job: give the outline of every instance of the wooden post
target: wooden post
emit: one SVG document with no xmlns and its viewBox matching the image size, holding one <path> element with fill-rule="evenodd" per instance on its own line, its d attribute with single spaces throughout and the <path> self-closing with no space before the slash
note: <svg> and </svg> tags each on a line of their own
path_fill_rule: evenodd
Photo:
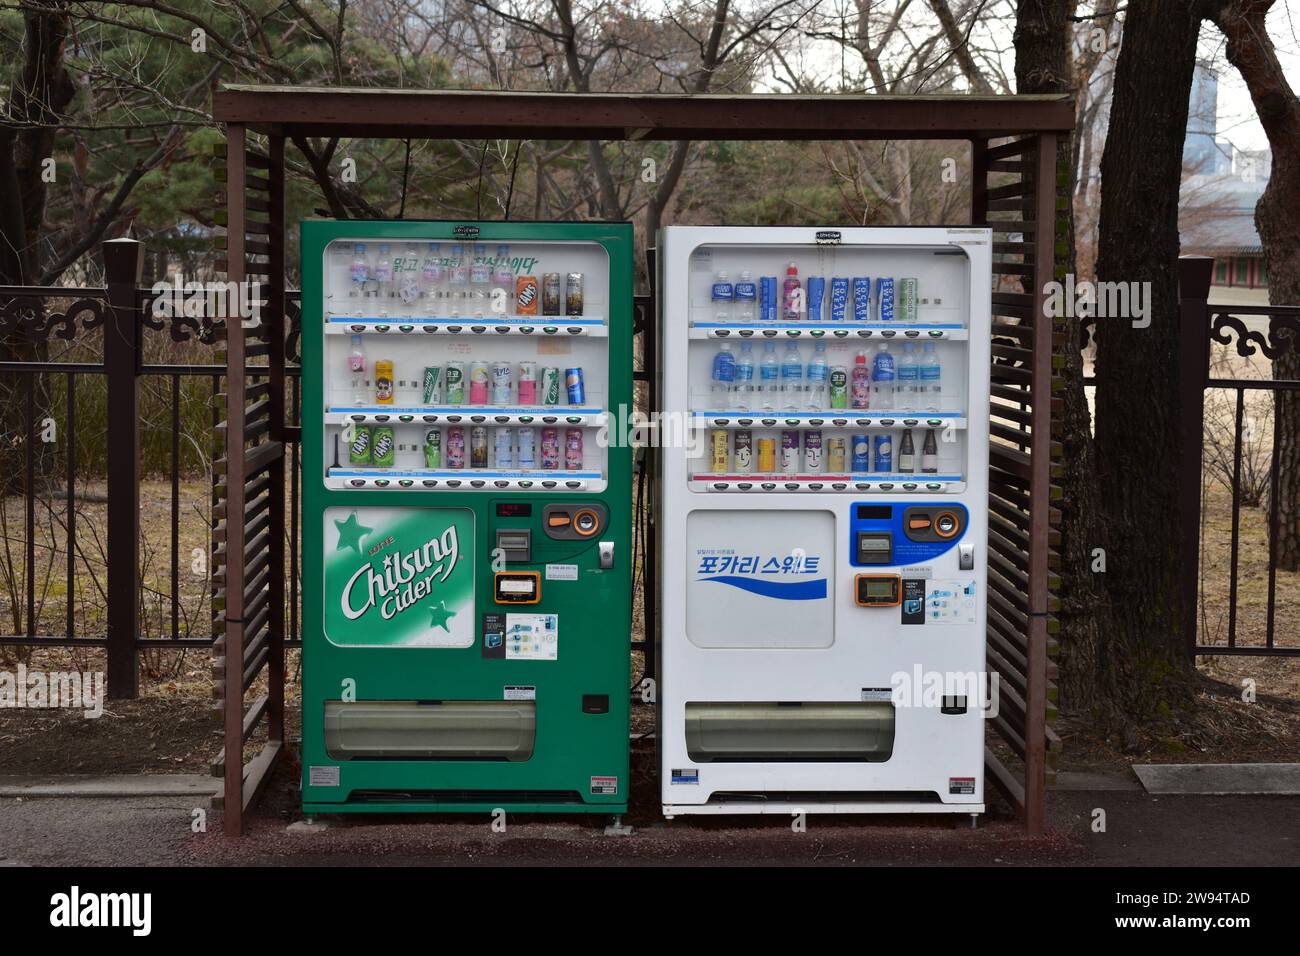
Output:
<svg viewBox="0 0 1300 956">
<path fill-rule="evenodd" d="M 139 452 L 138 373 L 140 362 L 140 319 L 137 289 L 143 269 L 143 245 L 135 239 L 118 239 L 105 242 L 103 247 L 109 308 L 104 331 L 104 362 L 107 378 L 108 505 L 107 538 L 112 558 L 107 564 L 107 694 L 110 699 L 135 699 L 138 695 L 136 648 L 139 631 Z"/>
<path fill-rule="evenodd" d="M 1025 828 L 1030 834 L 1042 834 L 1046 821 L 1046 686 L 1049 595 L 1052 363 L 1053 322 L 1045 313 L 1047 286 L 1054 278 L 1057 137 L 1054 133 L 1039 134 L 1034 162 L 1034 208 L 1032 313 L 1033 353 L 1031 372 L 1032 414 L 1031 425 L 1028 619 L 1025 710 Z"/>
<path fill-rule="evenodd" d="M 1199 560 L 1201 509 L 1204 401 L 1204 392 L 1209 370 L 1210 350 L 1209 342 L 1210 318 L 1207 301 L 1213 272 L 1214 259 L 1200 256 L 1182 256 L 1179 260 L 1179 385 L 1182 428 L 1182 450 L 1180 506 L 1183 527 L 1182 548 L 1182 591 L 1183 629 L 1188 655 L 1194 664 L 1197 644 Z"/>
<path fill-rule="evenodd" d="M 224 797 L 223 826 L 226 836 L 242 836 L 244 807 L 243 794 L 243 712 L 244 626 L 243 622 L 245 471 L 244 461 L 245 377 L 245 341 L 243 324 L 235 302 L 226 317 L 227 357 L 225 454 L 226 464 L 225 613 L 225 686 L 222 700 L 224 723 Z M 241 124 L 227 125 L 227 172 L 228 208 L 227 235 L 227 280 L 239 287 L 245 280 L 245 232 L 246 128 Z"/>
</svg>

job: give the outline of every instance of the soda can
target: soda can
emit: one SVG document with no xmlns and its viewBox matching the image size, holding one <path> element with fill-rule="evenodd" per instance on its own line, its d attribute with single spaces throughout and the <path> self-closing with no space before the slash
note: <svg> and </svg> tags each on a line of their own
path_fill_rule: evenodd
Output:
<svg viewBox="0 0 1300 956">
<path fill-rule="evenodd" d="M 486 468 L 488 464 L 488 445 L 487 428 L 483 426 L 476 426 L 471 429 L 470 450 L 470 468 Z"/>
<path fill-rule="evenodd" d="M 895 287 L 893 278 L 879 278 L 876 282 L 877 296 L 879 303 L 879 322 L 893 322 L 895 318 Z"/>
<path fill-rule="evenodd" d="M 549 470 L 558 469 L 560 462 L 560 450 L 558 434 L 558 429 L 553 427 L 542 427 L 540 434 L 540 444 L 541 468 Z"/>
<path fill-rule="evenodd" d="M 896 310 L 899 321 L 909 324 L 915 324 L 918 320 L 919 284 L 916 278 L 908 277 L 898 279 L 896 293 Z"/>
<path fill-rule="evenodd" d="M 830 322 L 845 322 L 847 312 L 849 295 L 849 278 L 833 277 L 831 283 Z"/>
<path fill-rule="evenodd" d="M 870 310 L 871 279 L 866 277 L 855 277 L 852 282 L 853 288 L 853 298 L 854 320 L 862 323 L 870 322 L 871 317 Z"/>
<path fill-rule="evenodd" d="M 474 405 L 484 405 L 488 403 L 489 383 L 490 374 L 488 363 L 481 361 L 471 361 L 469 372 L 469 404 Z"/>
<path fill-rule="evenodd" d="M 532 276 L 519 276 L 516 281 L 515 314 L 521 316 L 534 316 L 538 314 L 538 284 L 536 278 Z"/>
<path fill-rule="evenodd" d="M 441 468 L 442 449 L 441 433 L 439 429 L 431 429 L 426 432 L 423 448 L 426 466 L 432 469 Z"/>
<path fill-rule="evenodd" d="M 823 445 L 822 434 L 820 430 L 810 430 L 804 433 L 804 451 L 805 469 L 808 473 L 817 474 L 823 472 Z"/>
<path fill-rule="evenodd" d="M 855 473 L 863 473 L 871 470 L 871 449 L 870 436 L 864 434 L 852 435 L 852 449 L 851 470 Z"/>
<path fill-rule="evenodd" d="M 454 405 L 465 404 L 465 365 L 457 360 L 446 364 L 444 378 L 447 404 Z"/>
<path fill-rule="evenodd" d="M 353 429 L 353 437 L 348 450 L 349 465 L 364 466 L 372 464 L 372 455 L 373 437 L 371 427 L 366 425 L 355 425 Z"/>
<path fill-rule="evenodd" d="M 760 473 L 773 473 L 776 469 L 776 440 L 772 438 L 760 438 L 758 442 L 758 469 Z"/>
<path fill-rule="evenodd" d="M 820 322 L 822 318 L 822 309 L 825 292 L 825 277 L 808 277 L 806 287 L 807 320 L 811 322 Z"/>
<path fill-rule="evenodd" d="M 463 469 L 466 463 L 464 427 L 452 427 L 447 430 L 446 466 L 450 469 Z"/>
<path fill-rule="evenodd" d="M 514 440 L 512 427 L 497 427 L 494 431 L 494 464 L 497 469 L 510 469 L 514 468 L 513 446 Z"/>
<path fill-rule="evenodd" d="M 375 361 L 375 369 L 376 403 L 381 404 L 392 404 L 394 400 L 394 368 L 392 360 L 382 359 Z"/>
<path fill-rule="evenodd" d="M 710 471 L 714 473 L 724 473 L 728 471 L 730 462 L 729 439 L 727 429 L 713 429 L 710 433 L 710 450 L 711 456 Z"/>
<path fill-rule="evenodd" d="M 841 473 L 845 471 L 846 457 L 846 440 L 842 437 L 832 437 L 827 442 L 826 458 L 828 470 L 833 473 Z"/>
<path fill-rule="evenodd" d="M 753 457 L 752 432 L 748 429 L 737 429 L 734 435 L 734 469 L 737 474 L 749 474 L 753 467 Z"/>
<path fill-rule="evenodd" d="M 561 278 L 559 273 L 545 273 L 542 280 L 542 314 L 547 315 L 559 315 L 561 303 Z"/>
<path fill-rule="evenodd" d="M 829 396 L 831 409 L 844 409 L 848 407 L 848 369 L 843 366 L 835 366 L 830 369 L 829 378 Z"/>
<path fill-rule="evenodd" d="M 583 433 L 581 428 L 568 428 L 565 434 L 565 470 L 582 470 L 584 462 L 584 448 Z"/>
<path fill-rule="evenodd" d="M 422 396 L 424 405 L 440 404 L 442 400 L 443 380 L 443 369 L 439 366 L 429 366 L 424 368 Z"/>
<path fill-rule="evenodd" d="M 537 404 L 537 363 L 530 361 L 524 361 L 519 364 L 518 395 L 518 403 L 522 405 L 532 405 Z"/>
<path fill-rule="evenodd" d="M 565 284 L 565 315 L 570 316 L 583 316 L 584 305 L 583 288 L 583 274 L 578 272 L 567 273 Z"/>
<path fill-rule="evenodd" d="M 784 474 L 796 474 L 799 469 L 800 443 L 800 433 L 796 430 L 783 430 L 781 434 L 781 446 L 780 469 Z"/>
<path fill-rule="evenodd" d="M 582 367 L 571 367 L 565 369 L 565 378 L 568 403 L 572 405 L 584 405 L 586 398 Z"/>
<path fill-rule="evenodd" d="M 548 406 L 558 405 L 560 392 L 560 379 L 561 375 L 559 367 L 543 367 L 541 375 L 541 390 L 542 404 Z"/>
<path fill-rule="evenodd" d="M 507 405 L 511 403 L 513 392 L 513 363 L 497 361 L 491 364 L 490 371 L 491 393 L 491 403 L 501 405 Z"/>
<path fill-rule="evenodd" d="M 395 438 L 393 428 L 389 426 L 376 426 L 373 430 L 373 445 L 372 464 L 376 467 L 392 467 L 394 463 L 395 447 Z"/>
<path fill-rule="evenodd" d="M 888 473 L 893 471 L 893 455 L 891 435 L 887 433 L 875 436 L 874 443 L 874 471 Z"/>
<path fill-rule="evenodd" d="M 535 430 L 530 427 L 522 427 L 518 429 L 517 444 L 517 468 L 527 470 L 536 469 L 535 448 Z"/>
</svg>

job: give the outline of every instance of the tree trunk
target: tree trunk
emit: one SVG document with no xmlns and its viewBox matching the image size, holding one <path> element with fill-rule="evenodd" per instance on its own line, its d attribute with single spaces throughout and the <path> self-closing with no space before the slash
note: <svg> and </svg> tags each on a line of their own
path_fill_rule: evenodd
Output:
<svg viewBox="0 0 1300 956">
<path fill-rule="evenodd" d="M 1178 208 L 1182 155 L 1200 19 L 1199 5 L 1179 0 L 1146 0 L 1128 6 L 1117 63 L 1108 135 L 1101 164 L 1100 236 L 1096 271 L 1099 282 L 1139 283 L 1149 310 L 1149 326 L 1135 328 L 1132 314 L 1098 316 L 1095 325 L 1097 382 L 1095 444 L 1107 566 L 1106 586 L 1115 610 L 1099 651 L 1099 694 L 1129 720 L 1157 718 L 1190 702 L 1192 663 L 1184 643 L 1181 574 L 1196 572 L 1182 567 L 1181 483 L 1191 477 L 1180 474 L 1182 415 L 1178 376 L 1179 346 L 1177 257 L 1179 253 Z"/>
<path fill-rule="evenodd" d="M 1066 334 L 1065 351 L 1062 436 L 1064 468 L 1061 505 L 1060 677 L 1061 705 L 1076 713 L 1086 712 L 1101 705 L 1104 688 L 1100 678 L 1105 637 L 1110 631 L 1110 609 L 1105 592 L 1105 574 L 1094 571 L 1093 549 L 1100 546 L 1102 516 L 1091 431 L 1091 416 L 1083 384 L 1083 334 L 1079 317 L 1058 318 L 1056 326 Z M 1071 18 L 1076 10 L 1076 0 L 1018 0 L 1014 40 L 1016 55 L 1016 88 L 1018 93 L 1078 93 L 1073 87 Z M 1067 248 L 1056 264 L 1074 273 L 1074 216 L 1067 204 Z M 1058 162 L 1072 169 L 1074 146 L 1071 137 L 1058 141 Z"/>
<path fill-rule="evenodd" d="M 1274 0 L 1227 0 L 1218 4 L 1211 17 L 1228 39 L 1227 57 L 1244 78 L 1273 152 L 1271 177 L 1255 209 L 1255 219 L 1269 276 L 1269 302 L 1275 305 L 1300 305 L 1300 102 L 1288 83 L 1266 29 L 1265 18 Z M 1273 548 L 1279 569 L 1300 571 L 1300 391 L 1279 391 L 1274 422 L 1277 484 L 1269 490 L 1277 499 L 1278 526 L 1273 530 Z M 1274 379 L 1300 380 L 1300 334 L 1273 338 L 1284 348 L 1273 364 Z"/>
</svg>

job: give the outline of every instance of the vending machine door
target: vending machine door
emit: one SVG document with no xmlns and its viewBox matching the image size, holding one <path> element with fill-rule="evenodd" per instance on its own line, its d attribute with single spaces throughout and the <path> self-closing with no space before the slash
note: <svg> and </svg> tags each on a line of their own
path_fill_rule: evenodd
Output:
<svg viewBox="0 0 1300 956">
<path fill-rule="evenodd" d="M 985 658 L 991 233 L 963 228 L 669 227 L 659 235 L 661 412 L 658 525 L 661 535 L 659 749 L 663 813 L 979 812 L 983 811 L 983 717 L 988 688 Z"/>
<path fill-rule="evenodd" d="M 302 333 L 303 803 L 308 812 L 451 811 L 623 812 L 628 799 L 628 698 L 632 579 L 631 446 L 605 438 L 609 426 L 632 402 L 632 229 L 627 223 L 311 222 L 302 223 Z"/>
</svg>

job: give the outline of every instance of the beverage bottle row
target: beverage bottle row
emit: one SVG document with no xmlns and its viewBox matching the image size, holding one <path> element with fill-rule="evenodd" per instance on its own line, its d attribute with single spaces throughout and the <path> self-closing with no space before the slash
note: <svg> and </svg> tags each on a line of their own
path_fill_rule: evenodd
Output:
<svg viewBox="0 0 1300 956">
<path fill-rule="evenodd" d="M 939 411 L 942 392 L 942 371 L 935 343 L 927 341 L 918 355 L 914 342 L 903 342 L 897 361 L 888 343 L 880 343 L 870 363 L 866 350 L 857 352 L 853 366 L 828 365 L 825 342 L 818 341 L 806 367 L 798 342 L 790 340 L 779 357 L 775 341 L 764 341 L 762 357 L 756 367 L 751 341 L 741 342 L 739 354 L 733 352 L 732 343 L 723 340 L 714 356 L 711 369 L 711 410 L 781 412 L 853 410 L 890 410 Z"/>
<path fill-rule="evenodd" d="M 562 393 L 571 405 L 583 405 L 586 401 L 584 376 L 582 367 L 539 367 L 535 361 L 512 362 L 472 360 L 447 362 L 422 368 L 421 399 L 424 405 L 518 405 L 559 406 Z M 367 404 L 372 394 L 365 377 L 366 359 L 362 337 L 354 334 L 351 339 L 347 362 L 354 404 Z M 395 403 L 396 378 L 392 359 L 375 359 L 373 402 L 382 405 Z"/>
<path fill-rule="evenodd" d="M 441 242 L 398 244 L 395 256 L 392 243 L 380 243 L 373 259 L 364 243 L 355 243 L 349 271 L 351 310 L 356 316 L 373 311 L 383 316 L 422 312 L 452 316 L 529 315 L 582 316 L 584 307 L 583 273 L 544 273 L 539 290 L 537 277 L 529 275 L 516 276 L 508 244 L 497 245 L 495 256 L 490 256 L 486 245 L 452 244 L 445 253 Z"/>
<path fill-rule="evenodd" d="M 716 273 L 710 289 L 711 310 L 714 321 L 725 323 L 783 322 L 843 322 L 847 320 L 864 323 L 872 321 L 914 323 L 918 320 L 919 284 L 916 278 L 877 277 L 874 281 L 869 277 L 833 277 L 829 280 L 815 275 L 802 284 L 796 263 L 790 262 L 778 287 L 777 277 L 760 277 L 756 282 L 752 273 L 746 269 L 734 283 L 727 271 Z"/>
<path fill-rule="evenodd" d="M 710 431 L 709 472 L 716 474 L 820 474 L 824 473 L 935 474 L 938 470 L 937 440 L 934 428 L 926 429 L 918 457 L 912 428 L 901 429 L 896 452 L 893 432 L 825 438 L 820 430 L 781 430 L 779 442 L 775 437 L 760 437 L 755 444 L 752 431 L 747 429 L 715 429 Z"/>
<path fill-rule="evenodd" d="M 485 468 L 531 470 L 581 470 L 584 463 L 584 440 L 581 428 L 483 426 L 465 427 L 453 426 L 446 429 L 432 428 L 425 431 L 422 444 L 416 451 L 422 455 L 424 468 L 432 469 Z M 394 467 L 397 451 L 407 449 L 396 443 L 394 429 L 390 426 L 353 425 L 348 449 L 348 465 L 355 467 Z"/>
</svg>

